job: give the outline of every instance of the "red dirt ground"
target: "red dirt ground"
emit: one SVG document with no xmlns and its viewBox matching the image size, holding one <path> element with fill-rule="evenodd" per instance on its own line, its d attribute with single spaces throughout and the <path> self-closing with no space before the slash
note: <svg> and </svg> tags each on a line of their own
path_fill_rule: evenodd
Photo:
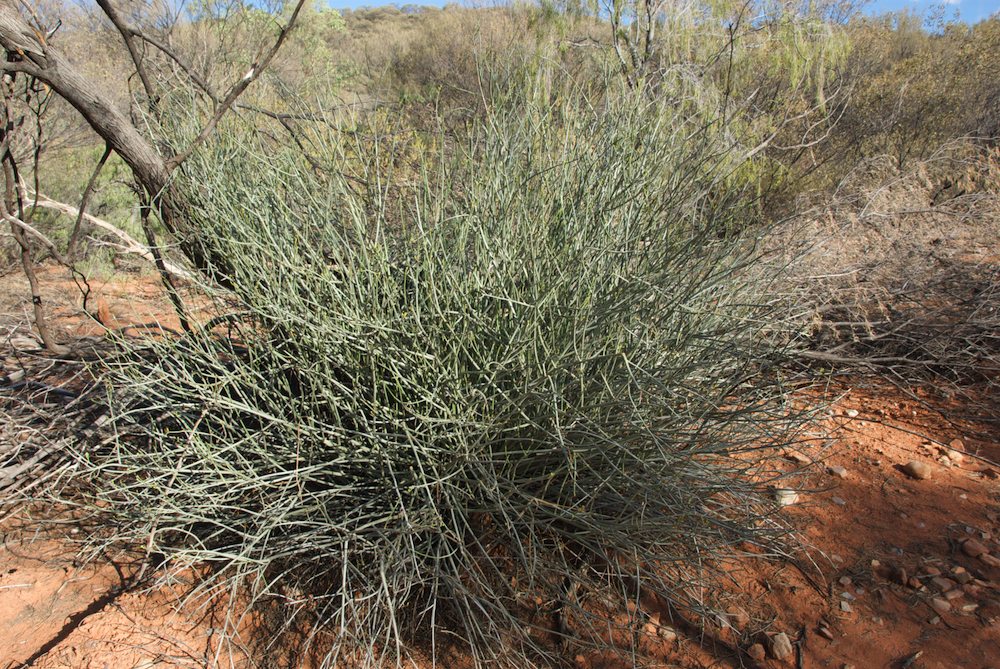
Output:
<svg viewBox="0 0 1000 669">
<path fill-rule="evenodd" d="M 797 454 L 817 463 L 807 479 L 818 492 L 801 494 L 797 503 L 785 509 L 810 549 L 799 569 L 787 564 L 735 564 L 731 616 L 698 632 L 675 623 L 676 633 L 647 624 L 639 666 L 698 668 L 777 667 L 878 669 L 1000 669 L 1000 451 L 998 437 L 982 425 L 951 422 L 924 404 L 897 391 L 844 387 L 820 429 L 830 434 Z M 67 542 L 20 533 L 5 534 L 0 549 L 0 668 L 147 669 L 158 667 L 251 666 L 246 657 L 236 653 L 217 657 L 213 621 L 171 609 L 167 593 L 118 592 L 123 577 L 110 563 L 74 568 L 72 547 Z M 109 281 L 98 288 L 114 317 L 122 322 L 168 312 L 154 276 Z M 79 315 L 70 283 L 44 282 L 65 292 L 51 295 L 62 335 L 99 334 L 100 328 Z M 12 276 L 0 280 L 3 313 L 16 315 L 24 310 L 21 278 Z M 580 669 L 618 668 L 621 661 L 581 654 L 573 660 Z M 772 637 L 784 631 L 797 649 L 786 659 L 773 658 Z M 933 469 L 930 479 L 916 480 L 901 470 L 910 460 L 925 463 Z M 759 661 L 747 653 L 758 642 L 767 649 L 767 657 Z M 965 456 L 945 458 L 949 444 Z M 801 466 L 789 453 L 788 468 Z M 844 467 L 843 478 L 829 467 Z"/>
</svg>

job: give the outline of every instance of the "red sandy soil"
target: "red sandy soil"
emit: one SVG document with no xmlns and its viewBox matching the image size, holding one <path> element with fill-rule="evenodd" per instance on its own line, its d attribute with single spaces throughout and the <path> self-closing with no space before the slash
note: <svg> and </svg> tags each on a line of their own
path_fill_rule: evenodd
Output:
<svg viewBox="0 0 1000 669">
<path fill-rule="evenodd" d="M 798 502 L 783 510 L 799 529 L 809 551 L 798 564 L 753 563 L 734 565 L 731 615 L 698 631 L 660 617 L 661 628 L 649 623 L 641 628 L 643 657 L 636 658 L 637 666 L 699 668 L 776 667 L 880 669 L 1000 669 L 1000 465 L 1000 447 L 994 427 L 949 421 L 926 404 L 892 389 L 876 390 L 845 387 L 818 431 L 830 433 L 788 457 L 789 469 L 814 461 L 807 479 L 816 492 L 799 494 Z M 162 667 L 253 666 L 244 655 L 217 656 L 213 621 L 191 611 L 174 611 L 167 592 L 119 592 L 123 577 L 109 562 L 76 569 L 71 543 L 18 532 L 5 535 L 0 552 L 0 668 L 30 666 L 42 668 L 147 669 Z M 155 276 L 109 280 L 98 288 L 114 317 L 123 321 L 141 313 L 167 313 Z M 79 315 L 78 298 L 69 292 L 52 297 L 62 335 L 98 334 L 101 328 Z M 18 277 L 0 279 L 5 312 L 25 296 Z M 580 669 L 618 669 L 622 661 L 583 654 L 571 658 Z M 930 466 L 931 477 L 920 481 L 904 473 L 902 467 L 913 460 Z M 784 659 L 774 658 L 773 637 L 785 632 L 794 650 Z M 766 659 L 753 659 L 756 643 L 767 649 Z M 949 444 L 964 456 L 946 458 Z"/>
</svg>

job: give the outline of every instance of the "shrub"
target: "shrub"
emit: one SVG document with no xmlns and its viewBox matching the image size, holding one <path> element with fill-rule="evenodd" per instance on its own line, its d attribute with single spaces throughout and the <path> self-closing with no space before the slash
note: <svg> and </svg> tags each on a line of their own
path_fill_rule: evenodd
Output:
<svg viewBox="0 0 1000 669">
<path fill-rule="evenodd" d="M 233 124 L 185 166 L 185 186 L 198 201 L 201 242 L 229 259 L 232 291 L 217 295 L 219 318 L 181 338 L 123 342 L 106 375 L 116 437 L 105 447 L 78 453 L 80 475 L 91 482 L 83 498 L 117 530 L 107 541 L 139 542 L 159 557 L 167 574 L 198 566 L 198 592 L 243 592 L 252 604 L 281 603 L 284 622 L 313 621 L 310 642 L 328 666 L 398 664 L 417 650 L 438 657 L 453 643 L 468 649 L 477 666 L 550 666 L 562 653 L 557 638 L 596 648 L 633 643 L 628 602 L 648 601 L 704 612 L 713 604 L 703 589 L 722 557 L 766 549 L 784 533 L 766 487 L 774 480 L 773 448 L 788 443 L 801 417 L 789 407 L 779 368 L 789 341 L 753 241 L 718 234 L 719 229 L 746 229 L 740 192 L 718 190 L 736 161 L 703 125 L 689 125 L 668 106 L 620 97 L 600 108 L 577 101 L 541 108 L 507 102 L 465 141 L 425 160 L 426 172 L 393 206 L 380 197 L 392 167 L 341 166 L 383 186 L 355 194 L 351 180 L 316 176 L 295 152 Z M 391 151 L 391 133 L 371 153 Z"/>
<path fill-rule="evenodd" d="M 834 174 L 837 179 L 849 174 L 858 163 L 873 160 L 882 155 L 892 156 L 900 175 L 933 157 L 944 147 L 957 138 L 973 138 L 986 145 L 994 143 L 1000 127 L 994 102 L 1000 97 L 1000 86 L 991 74 L 1000 64 L 1000 19 L 990 18 L 970 27 L 963 24 L 944 25 L 939 31 L 928 32 L 917 15 L 903 12 L 854 22 L 848 29 L 854 50 L 843 75 L 844 83 L 854 89 L 850 103 L 844 106 L 837 132 L 823 152 L 836 167 Z"/>
</svg>

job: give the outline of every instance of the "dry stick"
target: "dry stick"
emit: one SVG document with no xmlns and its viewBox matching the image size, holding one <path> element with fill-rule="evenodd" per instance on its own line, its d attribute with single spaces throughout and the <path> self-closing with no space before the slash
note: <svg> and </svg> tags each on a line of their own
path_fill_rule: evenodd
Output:
<svg viewBox="0 0 1000 669">
<path fill-rule="evenodd" d="M 137 255 L 154 264 L 157 260 L 147 247 L 121 229 L 106 221 L 90 214 L 84 213 L 83 217 L 88 223 L 113 235 L 120 240 L 122 244 L 116 244 L 112 246 L 123 252 Z M 79 210 L 71 205 L 56 201 L 38 192 L 36 206 L 51 209 L 73 217 L 80 215 Z M 177 278 L 188 280 L 193 278 L 190 272 L 168 261 L 163 260 L 164 268 L 168 273 Z"/>
<path fill-rule="evenodd" d="M 149 247 L 164 286 L 176 313 L 183 331 L 190 334 L 192 330 L 182 301 L 170 274 L 167 270 L 158 246 L 155 234 L 149 222 L 150 205 L 144 202 L 140 212 L 142 228 L 146 236 Z"/>
<path fill-rule="evenodd" d="M 4 211 L 2 214 L 3 218 L 9 223 L 34 237 L 42 243 L 59 263 L 66 264 L 65 258 L 60 254 L 57 245 L 35 228 L 17 217 Z"/>
<path fill-rule="evenodd" d="M 112 151 L 111 144 L 106 144 L 104 152 L 98 163 L 93 171 L 82 195 L 75 223 L 67 246 L 66 255 L 67 259 L 72 260 L 74 256 L 78 238 L 85 215 L 85 211 L 95 187 L 98 178 Z M 41 196 L 36 190 L 36 198 Z"/>
<path fill-rule="evenodd" d="M 31 255 L 31 250 L 22 228 L 10 220 L 12 216 L 11 212 L 16 201 L 14 186 L 14 172 L 10 163 L 11 159 L 9 152 L 3 163 L 3 170 L 6 183 L 6 191 L 4 200 L 2 204 L 4 218 L 10 222 L 12 233 L 21 250 L 20 256 L 23 270 L 28 280 L 31 292 L 35 323 L 46 349 L 57 354 L 64 354 L 69 350 L 55 341 L 47 325 L 39 283 L 35 272 Z"/>
<path fill-rule="evenodd" d="M 11 221 L 11 231 L 21 250 L 20 256 L 22 267 L 30 286 L 36 327 L 47 350 L 57 354 L 64 354 L 69 350 L 55 341 L 47 325 L 39 284 L 32 261 L 31 250 L 22 228 Z M 16 205 L 19 219 L 23 219 L 23 203 L 16 188 L 17 180 L 16 164 L 10 149 L 10 138 L 9 134 L 10 112 L 6 87 L 4 91 L 3 112 L 4 127 L 0 134 L 0 156 L 2 156 L 5 185 L 4 197 L 0 203 L 4 218 L 10 220 Z"/>
</svg>

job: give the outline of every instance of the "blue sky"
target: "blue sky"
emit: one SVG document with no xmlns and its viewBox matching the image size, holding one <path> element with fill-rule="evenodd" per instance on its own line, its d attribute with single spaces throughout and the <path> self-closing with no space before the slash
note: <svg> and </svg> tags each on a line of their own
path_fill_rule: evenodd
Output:
<svg viewBox="0 0 1000 669">
<path fill-rule="evenodd" d="M 974 23 L 1000 11 L 1000 0 L 870 0 L 866 10 L 870 13 L 880 13 L 908 8 L 924 13 L 935 7 L 944 7 L 945 18 L 950 19 L 958 18 L 969 23 Z M 403 5 L 409 2 L 416 4 L 442 6 L 446 0 L 327 0 L 330 7 L 337 9 L 348 9 L 363 6 L 377 6 L 389 4 Z M 449 0 L 460 2 L 462 0 Z M 483 4 L 482 0 L 477 4 Z"/>
</svg>

